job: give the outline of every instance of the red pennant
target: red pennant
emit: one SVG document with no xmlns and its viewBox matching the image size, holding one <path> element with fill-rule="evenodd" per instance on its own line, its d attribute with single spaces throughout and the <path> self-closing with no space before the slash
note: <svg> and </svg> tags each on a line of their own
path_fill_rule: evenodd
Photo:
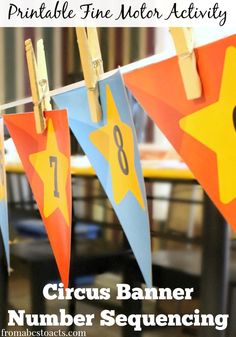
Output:
<svg viewBox="0 0 236 337">
<path fill-rule="evenodd" d="M 71 232 L 71 186 L 70 163 L 70 140 L 67 113 L 65 110 L 45 112 L 47 127 L 43 134 L 37 134 L 35 128 L 34 113 L 29 113 L 4 115 L 4 119 L 21 159 L 25 172 L 30 184 L 42 218 L 46 228 L 50 242 L 64 286 L 68 287 L 70 258 Z"/>
<path fill-rule="evenodd" d="M 131 72 L 124 75 L 125 83 L 146 111 L 171 142 L 215 204 L 220 210 L 228 222 L 236 229 L 236 219 L 235 215 L 236 203 L 236 180 L 235 175 L 236 155 L 234 149 L 236 145 L 236 133 L 235 129 L 236 115 L 236 101 L 235 97 L 236 79 L 236 37 L 235 35 L 196 49 L 197 65 L 203 88 L 203 95 L 200 99 L 188 101 L 186 98 L 178 64 L 177 56 Z"/>
</svg>

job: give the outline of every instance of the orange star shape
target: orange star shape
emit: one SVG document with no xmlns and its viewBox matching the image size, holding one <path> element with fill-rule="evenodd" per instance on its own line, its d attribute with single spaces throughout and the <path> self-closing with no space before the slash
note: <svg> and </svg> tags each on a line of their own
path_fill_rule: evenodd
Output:
<svg viewBox="0 0 236 337">
<path fill-rule="evenodd" d="M 217 159 L 217 165 L 219 184 L 219 195 L 222 203 L 227 204 L 236 198 L 236 176 L 235 172 L 236 168 L 236 132 L 235 128 L 236 114 L 236 97 L 235 93 L 236 81 L 236 47 L 229 47 L 226 52 L 225 61 L 219 98 L 217 102 L 181 119 L 180 122 L 180 128 L 210 149 L 215 152 Z"/>
<path fill-rule="evenodd" d="M 69 159 L 61 152 L 59 150 L 52 120 L 50 118 L 48 122 L 47 135 L 47 140 L 46 149 L 43 151 L 31 154 L 29 157 L 30 162 L 41 179 L 44 185 L 44 198 L 43 213 L 46 218 L 50 216 L 56 209 L 60 210 L 68 226 L 69 226 L 69 215 L 67 199 L 66 192 L 66 188 L 67 180 L 69 172 Z"/>
<path fill-rule="evenodd" d="M 119 204 L 130 190 L 139 203 L 144 210 L 145 205 L 135 167 L 134 148 L 134 139 L 131 127 L 124 123 L 121 119 L 109 86 L 107 84 L 106 89 L 107 119 L 107 124 L 100 128 L 90 134 L 90 140 L 97 148 L 108 162 L 110 167 L 112 183 L 112 189 L 115 202 Z"/>
</svg>

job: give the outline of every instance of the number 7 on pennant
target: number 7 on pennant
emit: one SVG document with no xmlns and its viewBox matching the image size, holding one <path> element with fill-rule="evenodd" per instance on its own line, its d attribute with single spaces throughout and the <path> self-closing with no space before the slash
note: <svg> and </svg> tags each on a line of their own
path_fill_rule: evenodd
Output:
<svg viewBox="0 0 236 337">
<path fill-rule="evenodd" d="M 51 156 L 49 157 L 50 167 L 53 167 L 54 164 L 54 197 L 55 197 L 59 198 L 60 196 L 58 189 L 58 158 L 55 156 Z"/>
</svg>

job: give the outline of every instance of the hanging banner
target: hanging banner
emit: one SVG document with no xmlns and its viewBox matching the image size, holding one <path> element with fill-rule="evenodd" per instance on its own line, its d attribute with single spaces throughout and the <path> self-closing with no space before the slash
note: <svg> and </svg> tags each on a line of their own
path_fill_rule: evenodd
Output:
<svg viewBox="0 0 236 337">
<path fill-rule="evenodd" d="M 70 145 L 69 130 L 67 113 L 64 109 L 60 111 L 51 111 L 45 113 L 47 127 L 43 134 L 36 134 L 34 114 L 30 113 L 4 115 L 4 120 L 17 149 L 19 155 L 36 201 L 43 221 L 47 230 L 48 236 L 58 267 L 62 281 L 65 287 L 68 287 L 70 256 L 71 234 L 71 187 L 70 164 Z"/>
<path fill-rule="evenodd" d="M 92 122 L 87 97 L 87 88 L 83 87 L 61 94 L 54 96 L 53 99 L 59 108 L 68 108 L 69 122 L 71 128 L 74 134 L 95 170 L 100 181 L 113 207 L 122 226 L 142 272 L 144 278 L 147 285 L 151 286 L 152 281 L 151 272 L 151 255 L 149 222 L 145 190 L 136 138 L 134 127 L 123 82 L 119 72 L 99 82 L 99 87 L 100 97 L 103 114 L 101 122 L 97 124 Z"/>
<path fill-rule="evenodd" d="M 7 198 L 6 177 L 5 167 L 4 148 L 4 129 L 3 118 L 0 118 L 0 226 L 3 242 L 8 269 L 10 272 L 10 267 L 9 246 L 9 230 L 8 217 Z"/>
<path fill-rule="evenodd" d="M 233 228 L 236 230 L 236 219 L 235 215 L 236 203 L 236 179 L 235 175 L 236 159 L 236 154 L 234 150 L 236 143 L 236 103 L 235 94 L 236 72 L 236 35 L 235 35 L 195 49 L 198 69 L 203 89 L 203 94 L 201 98 L 187 101 L 180 72 L 177 57 L 172 58 L 125 74 L 125 83 L 146 111 L 171 142 L 180 155 L 192 171 L 196 178 Z"/>
</svg>

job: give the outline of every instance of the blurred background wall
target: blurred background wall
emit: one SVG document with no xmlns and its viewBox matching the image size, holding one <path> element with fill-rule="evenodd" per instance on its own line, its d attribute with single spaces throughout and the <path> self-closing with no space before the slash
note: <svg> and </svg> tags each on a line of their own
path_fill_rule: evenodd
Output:
<svg viewBox="0 0 236 337">
<path fill-rule="evenodd" d="M 26 39 L 31 38 L 34 44 L 38 39 L 43 38 L 45 47 L 50 87 L 52 89 L 75 82 L 82 79 L 82 74 L 78 48 L 77 46 L 75 28 L 0 28 L 0 102 L 3 103 L 31 95 L 30 94 L 28 75 L 25 56 L 24 43 Z M 98 28 L 105 71 L 111 70 L 119 66 L 121 66 L 154 54 L 155 48 L 155 28 Z"/>
</svg>

